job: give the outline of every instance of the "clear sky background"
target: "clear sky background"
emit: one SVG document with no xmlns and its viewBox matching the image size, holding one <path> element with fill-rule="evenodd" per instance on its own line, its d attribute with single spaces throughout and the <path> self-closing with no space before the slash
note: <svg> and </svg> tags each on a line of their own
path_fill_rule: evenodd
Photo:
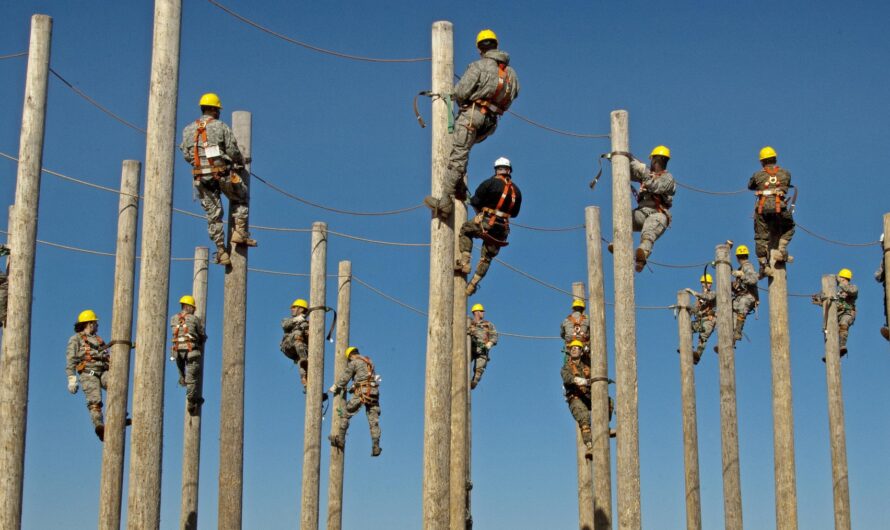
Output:
<svg viewBox="0 0 890 530">
<path fill-rule="evenodd" d="M 888 136 L 886 3 L 877 2 L 563 2 L 551 5 L 532 2 L 294 2 L 226 0 L 227 6 L 275 30 L 319 46 L 353 54 L 387 58 L 429 57 L 432 21 L 453 21 L 456 73 L 476 57 L 474 35 L 485 26 L 496 30 L 521 79 L 522 93 L 512 110 L 560 129 L 608 134 L 610 110 L 628 109 L 632 150 L 640 157 L 662 142 L 674 151 L 670 169 L 680 182 L 712 190 L 741 190 L 756 167 L 759 147 L 772 144 L 800 190 L 796 220 L 828 238 L 857 243 L 877 241 L 888 202 L 880 166 Z M 378 64 L 345 60 L 296 47 L 245 25 L 203 0 L 184 1 L 177 131 L 198 116 L 197 99 L 208 90 L 221 94 L 226 122 L 234 109 L 253 112 L 253 170 L 293 193 L 340 209 L 380 211 L 416 205 L 429 190 L 430 130 L 419 128 L 410 110 L 413 94 L 430 86 L 430 63 Z M 560 391 L 560 341 L 503 338 L 473 399 L 473 514 L 478 529 L 569 529 L 578 524 L 574 424 Z M 110 329 L 114 259 L 37 246 L 23 528 L 93 528 L 97 519 L 101 446 L 94 436 L 82 393 L 66 392 L 64 348 L 77 312 L 95 308 L 106 340 Z M 426 320 L 355 283 L 352 292 L 352 342 L 373 358 L 382 377 L 382 457 L 373 460 L 363 412 L 352 422 L 346 460 L 343 527 L 373 529 L 420 528 Z M 294 297 L 309 297 L 306 278 L 249 274 L 245 410 L 244 529 L 294 528 L 299 521 L 304 403 L 297 372 L 279 351 L 280 323 Z M 855 528 L 882 528 L 890 518 L 890 492 L 888 346 L 880 336 L 882 292 L 871 276 L 880 258 L 879 248 L 830 245 L 799 230 L 792 243 L 789 292 L 814 293 L 822 275 L 848 266 L 862 291 L 843 369 L 852 519 Z M 52 68 L 127 121 L 145 125 L 153 13 L 151 2 L 28 1 L 7 3 L 0 24 L 0 55 L 27 50 L 29 15 L 45 12 L 54 18 Z M 580 225 L 587 205 L 602 207 L 604 235 L 612 232 L 609 170 L 593 193 L 586 187 L 609 140 L 561 137 L 507 115 L 494 136 L 473 150 L 469 171 L 471 187 L 490 175 L 493 159 L 508 156 L 525 199 L 519 223 L 550 227 Z M 685 519 L 677 327 L 670 310 L 637 312 L 642 520 L 646 528 L 683 528 Z M 789 299 L 799 527 L 832 529 L 832 488 L 820 310 L 805 298 Z M 751 317 L 736 354 L 742 495 L 746 528 L 775 527 L 768 307 L 764 296 L 759 321 Z M 144 136 L 109 117 L 51 77 L 43 166 L 116 189 L 123 159 L 144 159 Z M 712 196 L 681 189 L 675 198 L 673 225 L 656 245 L 653 260 L 676 264 L 702 263 L 727 239 L 753 246 L 750 195 Z M 38 238 L 103 251 L 114 252 L 117 196 L 43 175 Z M 429 239 L 429 216 L 425 209 L 390 217 L 351 217 L 307 207 L 254 182 L 250 220 L 257 225 L 306 228 L 320 219 L 333 230 L 381 240 L 422 243 Z M 569 308 L 569 298 L 494 263 L 477 296 L 501 331 L 553 337 Z M 374 245 L 331 236 L 327 271 L 336 273 L 338 260 L 351 259 L 355 276 L 424 311 L 428 300 L 428 250 Z M 210 268 L 199 527 L 216 528 L 223 268 Z M 583 231 L 539 232 L 515 228 L 500 258 L 564 290 L 587 276 Z M 720 528 L 723 522 L 718 378 L 714 336 L 696 373 L 704 528 Z M 165 377 L 162 529 L 178 526 L 184 392 L 170 363 Z M 309 235 L 254 230 L 261 246 L 250 253 L 250 266 L 289 272 L 309 272 Z M 0 60 L 0 151 L 17 156 L 26 59 Z M 701 270 L 655 267 L 637 275 L 637 304 L 669 306 L 683 287 L 696 287 Z M 172 256 L 191 257 L 195 246 L 209 246 L 205 222 L 177 214 L 173 218 Z M 177 153 L 174 207 L 201 212 L 192 198 L 189 168 Z M 172 262 L 169 309 L 191 288 L 191 262 Z M 16 164 L 0 159 L 0 226 L 14 194 Z M 606 298 L 613 299 L 611 256 L 605 255 Z M 329 448 L 323 444 L 321 498 L 325 499 Z M 327 345 L 325 385 L 331 384 L 333 346 Z M 336 303 L 336 288 L 329 283 L 327 304 Z M 613 323 L 608 310 L 610 361 Z"/>
</svg>

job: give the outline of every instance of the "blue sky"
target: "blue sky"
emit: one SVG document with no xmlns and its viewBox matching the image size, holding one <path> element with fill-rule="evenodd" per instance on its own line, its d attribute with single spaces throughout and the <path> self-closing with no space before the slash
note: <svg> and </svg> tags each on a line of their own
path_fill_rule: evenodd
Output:
<svg viewBox="0 0 890 530">
<path fill-rule="evenodd" d="M 563 2 L 556 8 L 533 2 L 386 3 L 334 2 L 313 4 L 228 0 L 225 5 L 283 34 L 341 52 L 385 58 L 429 56 L 430 23 L 444 19 L 454 22 L 456 73 L 476 57 L 472 38 L 485 26 L 496 30 L 523 83 L 514 111 L 563 130 L 607 134 L 611 109 L 629 110 L 632 151 L 641 156 L 662 142 L 674 151 L 670 170 L 683 183 L 713 190 L 740 190 L 757 166 L 757 149 L 772 144 L 800 189 L 796 221 L 829 238 L 859 243 L 877 240 L 887 208 L 879 165 L 888 134 L 887 73 L 873 58 L 888 52 L 887 6 L 877 2 L 678 2 Z M 197 116 L 197 98 L 205 91 L 219 92 L 227 122 L 233 109 L 253 112 L 253 171 L 284 188 L 319 203 L 352 210 L 388 210 L 418 204 L 429 189 L 429 129 L 419 129 L 410 109 L 412 95 L 430 85 L 429 63 L 373 64 L 340 59 L 299 48 L 244 25 L 205 1 L 184 2 L 177 130 Z M 558 341 L 503 338 L 474 397 L 473 509 L 477 528 L 571 528 L 578 521 L 573 422 L 560 393 Z M 101 448 L 92 431 L 82 394 L 70 396 L 65 389 L 64 348 L 75 314 L 87 307 L 97 310 L 106 336 L 111 319 L 113 259 L 38 246 L 36 271 L 23 526 L 27 528 L 91 528 L 96 523 Z M 420 528 L 426 320 L 354 284 L 351 341 L 372 356 L 382 377 L 382 458 L 372 459 L 364 414 L 353 421 L 346 461 L 344 528 Z M 307 279 L 253 273 L 249 275 L 244 483 L 244 528 L 293 528 L 299 519 L 304 403 L 296 371 L 278 350 L 279 323 L 294 298 L 308 295 Z M 871 277 L 881 255 L 877 247 L 832 246 L 799 230 L 792 244 L 789 292 L 813 293 L 823 274 L 850 267 L 862 291 L 843 369 L 853 526 L 876 529 L 890 519 L 887 438 L 890 434 L 887 345 L 879 336 L 882 293 Z M 10 4 L 0 22 L 0 55 L 27 50 L 29 15 L 42 12 L 54 17 L 52 67 L 72 83 L 128 121 L 145 124 L 152 24 L 152 3 L 33 1 Z M 551 227 L 581 225 L 585 205 L 602 207 L 604 234 L 612 232 L 609 173 L 593 193 L 586 186 L 608 141 L 557 136 L 507 116 L 494 136 L 473 150 L 469 170 L 471 187 L 489 175 L 492 160 L 508 155 L 524 197 L 522 224 Z M 642 519 L 647 528 L 683 528 L 685 518 L 676 323 L 670 311 L 637 312 Z M 802 298 L 791 298 L 790 307 L 799 527 L 832 528 L 831 474 L 820 310 Z M 775 527 L 768 315 L 765 296 L 759 320 L 751 320 L 736 353 L 743 518 L 750 528 Z M 116 122 L 50 78 L 44 167 L 117 188 L 122 160 L 144 158 L 144 136 Z M 675 198 L 673 226 L 657 244 L 652 259 L 677 265 L 712 259 L 715 245 L 729 238 L 752 246 L 751 197 L 701 195 L 682 188 Z M 43 175 L 38 238 L 103 251 L 114 251 L 117 196 Z M 255 182 L 252 188 L 252 224 L 306 228 L 319 219 L 336 231 L 389 241 L 427 242 L 427 212 L 377 218 L 338 215 L 307 207 Z M 502 332 L 555 336 L 570 299 L 494 264 L 476 297 Z M 377 246 L 332 236 L 328 251 L 328 271 L 349 258 L 356 276 L 415 307 L 427 308 L 428 254 L 423 248 Z M 199 519 L 201 528 L 216 527 L 223 270 L 211 268 Z M 587 276 L 583 232 L 536 232 L 515 228 L 501 259 L 565 290 Z M 696 371 L 704 528 L 722 526 L 722 494 L 716 357 L 708 352 Z M 169 364 L 165 380 L 162 528 L 178 524 L 184 392 Z M 261 246 L 250 254 L 251 267 L 308 273 L 309 235 L 255 230 Z M 0 151 L 17 155 L 26 59 L 0 60 Z M 670 305 L 681 287 L 696 286 L 701 269 L 654 268 L 637 276 L 638 305 Z M 209 245 L 204 222 L 174 214 L 172 256 L 190 257 L 196 245 Z M 173 206 L 194 211 L 188 166 L 177 156 Z M 191 288 L 191 263 L 172 263 L 170 307 Z M 14 193 L 15 163 L 0 160 L 0 207 L 9 206 Z M 322 499 L 326 493 L 328 447 L 322 451 Z M 606 256 L 606 297 L 613 298 L 610 256 Z M 325 382 L 330 385 L 333 347 L 327 347 Z M 337 291 L 330 285 L 327 303 L 334 305 Z"/>
</svg>

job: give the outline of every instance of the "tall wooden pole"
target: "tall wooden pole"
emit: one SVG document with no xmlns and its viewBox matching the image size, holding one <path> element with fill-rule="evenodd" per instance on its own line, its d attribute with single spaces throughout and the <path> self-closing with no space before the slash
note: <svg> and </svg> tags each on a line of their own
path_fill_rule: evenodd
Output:
<svg viewBox="0 0 890 530">
<path fill-rule="evenodd" d="M 469 516 L 467 505 L 467 487 L 470 481 L 468 443 L 470 434 L 467 421 L 469 388 L 468 381 L 467 314 L 466 277 L 460 274 L 453 274 L 454 303 L 452 320 L 453 334 L 452 339 L 453 351 L 451 357 L 451 419 L 450 492 L 450 520 L 451 530 L 465 530 Z M 459 229 L 467 219 L 467 211 L 462 202 L 455 200 L 454 215 L 454 255 L 458 256 L 459 242 Z"/>
<path fill-rule="evenodd" d="M 450 470 L 451 384 L 453 341 L 454 281 L 454 217 L 446 223 L 435 218 L 431 220 L 430 279 L 425 385 L 423 473 L 423 529 L 428 530 L 447 530 L 450 526 Z M 453 28 L 451 22 L 439 21 L 432 25 L 432 92 L 443 94 L 451 92 L 453 73 Z M 449 107 L 435 99 L 432 106 L 432 196 L 441 196 L 443 188 L 450 143 L 447 130 Z"/>
<path fill-rule="evenodd" d="M 594 380 L 591 385 L 592 411 L 594 513 L 594 530 L 610 530 L 612 526 L 611 458 L 609 416 L 609 394 L 608 359 L 607 355 L 603 263 L 599 207 L 589 206 L 585 210 L 586 239 L 588 270 L 588 288 L 589 292 L 588 315 L 590 325 L 591 375 Z"/>
<path fill-rule="evenodd" d="M 579 530 L 590 530 L 594 528 L 594 498 L 592 468 L 592 461 L 587 459 L 587 449 L 581 434 L 580 429 L 576 424 L 575 428 L 576 438 L 576 454 L 578 482 L 579 524 Z M 584 282 L 573 282 L 572 291 L 574 297 L 583 300 L 585 296 Z M 594 373 L 591 369 L 591 379 Z"/>
<path fill-rule="evenodd" d="M 717 311 L 717 330 L 718 334 L 721 428 L 725 528 L 729 530 L 739 530 L 743 529 L 739 451 L 734 352 L 734 317 L 732 308 L 730 246 L 722 244 L 715 248 Z"/>
<path fill-rule="evenodd" d="M 887 280 L 890 276 L 890 213 L 885 213 L 883 217 L 883 244 L 882 249 L 883 253 L 882 258 L 885 274 L 885 279 L 884 283 L 885 291 L 885 314 L 886 322 L 890 323 L 890 287 L 887 286 L 890 284 Z"/>
<path fill-rule="evenodd" d="M 308 368 L 304 434 L 304 448 L 302 473 L 301 530 L 317 530 L 319 518 L 319 500 L 320 452 L 322 417 L 322 400 L 324 373 L 324 338 L 326 314 L 324 309 L 326 298 L 327 223 L 317 222 L 312 225 L 310 276 L 310 305 L 308 350 L 309 364 Z"/>
<path fill-rule="evenodd" d="M 0 528 L 8 529 L 19 528 L 21 523 L 24 459 L 29 379 L 32 299 L 40 181 L 42 162 L 52 19 L 45 15 L 33 15 L 32 19 L 19 151 L 14 208 L 8 239 L 14 262 L 8 274 L 8 295 L 7 318 L 3 341 L 4 352 L 0 359 L 0 470 Z"/>
<path fill-rule="evenodd" d="M 467 455 L 467 468 L 466 495 L 466 528 L 471 530 L 473 526 L 472 509 L 472 431 L 472 393 L 468 393 L 467 398 L 467 447 L 466 451 Z M 470 336 L 464 338 L 467 362 L 468 367 L 471 360 L 471 351 Z"/>
<path fill-rule="evenodd" d="M 797 509 L 791 375 L 789 322 L 788 320 L 786 268 L 784 262 L 777 262 L 770 277 L 769 284 L 769 313 L 772 354 L 772 386 L 774 433 L 774 454 L 775 494 L 777 530 L 797 530 Z"/>
<path fill-rule="evenodd" d="M 190 414 L 186 403 L 185 408 L 183 431 L 183 451 L 181 508 L 179 528 L 183 530 L 197 530 L 201 434 L 202 414 L 202 407 L 198 407 L 194 415 Z M 193 282 L 192 294 L 196 303 L 196 316 L 202 320 L 207 328 L 206 316 L 209 252 L 208 247 L 196 247 L 194 255 Z M 206 349 L 199 359 L 199 370 L 200 376 L 196 384 L 196 392 L 199 397 L 203 397 L 204 362 Z"/>
<path fill-rule="evenodd" d="M 231 266 L 227 267 L 224 284 L 223 320 L 222 329 L 222 374 L 220 416 L 220 452 L 218 510 L 218 525 L 220 529 L 233 530 L 240 529 L 242 524 L 244 413 L 244 396 L 247 286 L 248 246 L 232 244 L 231 249 Z M 252 130 L 251 113 L 244 111 L 235 111 L 232 116 L 233 132 L 244 157 L 251 157 L 251 140 Z M 234 229 L 234 219 L 230 208 L 228 222 L 229 237 Z M 249 189 L 249 166 L 240 175 Z"/>
<path fill-rule="evenodd" d="M 338 289 L 335 355 L 333 381 L 337 380 L 346 368 L 345 350 L 349 347 L 350 327 L 352 274 L 350 261 L 340 261 L 338 268 Z M 342 522 L 344 459 L 344 449 L 332 446 L 330 455 L 328 489 L 327 530 L 341 530 Z M 336 435 L 339 431 L 339 411 L 345 407 L 345 400 L 341 393 L 333 396 L 331 420 L 331 434 Z"/>
<path fill-rule="evenodd" d="M 100 489 L 100 508 L 98 529 L 103 530 L 116 530 L 120 529 L 125 443 L 125 425 L 129 392 L 130 343 L 132 332 L 135 273 L 135 261 L 139 203 L 138 199 L 141 165 L 138 160 L 125 160 L 123 164 L 119 203 L 118 225 L 111 330 L 111 341 L 124 341 L 113 345 L 110 350 L 111 361 L 106 399 L 107 400 Z"/>
<path fill-rule="evenodd" d="M 618 527 L 622 530 L 641 530 L 639 449 L 637 360 L 635 330 L 634 260 L 630 195 L 630 168 L 628 156 L 616 154 L 611 157 L 613 178 L 613 231 L 615 307 L 614 313 L 615 329 L 616 395 L 618 510 Z M 628 112 L 622 109 L 611 112 L 611 139 L 613 152 L 629 152 Z"/>
<path fill-rule="evenodd" d="M 164 378 L 167 347 L 167 326 L 171 240 L 173 169 L 175 146 L 181 12 L 181 0 L 155 0 L 152 62 L 149 95 L 145 165 L 145 192 L 141 255 L 142 259 L 139 285 L 133 402 L 133 419 L 128 496 L 128 527 L 150 530 L 159 528 L 160 516 L 163 427 Z"/>
<path fill-rule="evenodd" d="M 840 358 L 839 334 L 837 316 L 837 305 L 829 302 L 825 319 L 825 357 L 829 420 L 829 428 L 832 464 L 834 516 L 836 530 L 851 530 L 850 500 L 847 461 L 843 398 Z M 823 275 L 821 284 L 822 296 L 827 300 L 836 294 L 837 282 L 834 275 Z"/>
<path fill-rule="evenodd" d="M 686 514 L 687 530 L 701 530 L 701 505 L 696 404 L 694 364 L 692 350 L 692 338 L 689 295 L 684 291 L 679 291 L 677 295 L 677 316 L 679 343 L 684 454 Z"/>
</svg>

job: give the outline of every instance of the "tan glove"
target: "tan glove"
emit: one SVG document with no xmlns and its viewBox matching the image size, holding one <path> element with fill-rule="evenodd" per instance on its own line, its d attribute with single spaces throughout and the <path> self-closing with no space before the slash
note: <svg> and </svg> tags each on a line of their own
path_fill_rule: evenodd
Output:
<svg viewBox="0 0 890 530">
<path fill-rule="evenodd" d="M 67 377 L 68 383 L 68 387 L 67 385 L 68 391 L 72 394 L 76 394 L 76 393 L 78 389 L 78 384 L 76 376 L 72 375 Z"/>
</svg>

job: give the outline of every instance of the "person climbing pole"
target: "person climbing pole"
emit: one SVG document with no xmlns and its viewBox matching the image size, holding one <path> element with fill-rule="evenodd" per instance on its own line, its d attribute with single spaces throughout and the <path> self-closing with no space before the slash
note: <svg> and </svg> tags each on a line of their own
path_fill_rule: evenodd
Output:
<svg viewBox="0 0 890 530">
<path fill-rule="evenodd" d="M 707 342 L 713 331 L 716 325 L 716 293 L 712 291 L 713 279 L 711 275 L 706 273 L 700 277 L 702 291 L 698 292 L 690 288 L 686 288 L 685 291 L 696 298 L 696 303 L 692 311 L 693 318 L 691 323 L 692 331 L 698 334 L 698 343 L 696 347 L 693 351 L 693 362 L 697 365 L 701 358 Z"/>
<path fill-rule="evenodd" d="M 479 185 L 470 201 L 477 214 L 461 226 L 459 234 L 459 245 L 460 255 L 455 266 L 456 271 L 465 276 L 471 271 L 473 238 L 483 239 L 481 255 L 473 277 L 466 287 L 466 293 L 468 297 L 477 291 L 479 283 L 488 271 L 492 259 L 498 254 L 501 247 L 506 246 L 509 233 L 509 220 L 518 216 L 521 206 L 522 196 L 519 188 L 512 180 L 512 166 L 510 160 L 504 157 L 499 157 L 494 164 L 495 175 L 484 181 Z"/>
<path fill-rule="evenodd" d="M 7 259 L 7 266 L 5 271 L 0 267 L 0 328 L 5 328 L 6 324 L 8 297 L 8 281 L 9 257 Z M 4 256 L 10 256 L 10 251 L 8 246 L 0 244 L 0 257 Z"/>
<path fill-rule="evenodd" d="M 846 346 L 850 328 L 855 321 L 856 313 L 856 301 L 858 297 L 858 287 L 852 283 L 852 270 L 844 268 L 837 273 L 837 286 L 835 294 L 831 296 L 829 300 L 836 304 L 840 355 L 842 357 L 849 351 Z M 821 294 L 817 294 L 812 297 L 812 302 L 817 305 L 822 305 L 826 300 Z"/>
<path fill-rule="evenodd" d="M 888 327 L 887 316 L 886 281 L 883 254 L 883 250 L 884 234 L 881 233 L 880 240 L 882 251 L 882 257 L 879 266 L 874 275 L 876 281 L 881 284 L 883 288 L 882 293 L 882 297 L 884 310 L 883 314 L 885 320 L 884 324 L 880 329 L 880 333 L 885 340 L 890 341 L 890 327 Z"/>
<path fill-rule="evenodd" d="M 584 313 L 585 309 L 585 303 L 583 299 L 577 298 L 572 301 L 571 313 L 562 321 L 560 329 L 560 335 L 565 343 L 565 351 L 569 351 L 569 345 L 576 340 L 581 342 L 583 346 L 582 349 L 585 356 L 589 357 L 590 353 L 590 326 L 588 316 Z"/>
<path fill-rule="evenodd" d="M 179 300 L 181 311 L 173 316 L 170 323 L 172 330 L 172 352 L 179 374 L 179 385 L 186 388 L 187 411 L 191 415 L 195 415 L 204 401 L 203 397 L 199 394 L 199 383 L 201 379 L 201 358 L 207 337 L 204 324 L 201 319 L 195 314 L 196 308 L 195 298 L 191 295 L 184 295 Z"/>
<path fill-rule="evenodd" d="M 347 365 L 335 384 L 331 386 L 329 390 L 332 394 L 345 393 L 347 384 L 353 380 L 353 385 L 349 390 L 352 394 L 351 398 L 347 401 L 343 410 L 338 412 L 340 416 L 339 428 L 337 434 L 328 435 L 332 445 L 341 449 L 345 447 L 345 437 L 349 427 L 350 420 L 363 405 L 366 411 L 372 443 L 372 449 L 371 456 L 375 457 L 380 455 L 382 451 L 380 444 L 381 431 L 379 425 L 380 408 L 379 395 L 380 376 L 376 374 L 373 362 L 369 357 L 361 355 L 357 347 L 351 346 L 346 349 Z"/>
<path fill-rule="evenodd" d="M 470 388 L 474 390 L 479 383 L 490 360 L 490 351 L 498 343 L 498 333 L 493 323 L 484 319 L 485 311 L 484 307 L 480 302 L 471 307 L 472 318 L 468 318 L 467 333 L 471 340 L 471 356 L 473 363 L 473 377 L 470 383 Z"/>
<path fill-rule="evenodd" d="M 776 262 L 792 262 L 793 258 L 788 253 L 788 247 L 795 231 L 795 224 L 793 218 L 793 204 L 789 204 L 787 195 L 791 186 L 791 175 L 788 170 L 777 165 L 777 153 L 771 146 L 765 146 L 760 150 L 759 157 L 763 169 L 754 173 L 748 182 L 748 189 L 755 192 L 754 231 L 755 249 L 759 264 L 759 274 L 761 278 L 772 273 L 772 269 Z M 775 257 L 770 251 L 777 250 Z"/>
<path fill-rule="evenodd" d="M 735 252 L 739 267 L 732 271 L 733 280 L 731 285 L 732 293 L 732 310 L 735 318 L 733 336 L 733 345 L 742 339 L 744 326 L 748 315 L 754 312 L 759 302 L 759 294 L 757 284 L 759 276 L 749 258 L 749 248 L 744 245 L 739 245 Z"/>
<path fill-rule="evenodd" d="M 222 107 L 219 97 L 213 93 L 206 93 L 200 99 L 201 117 L 184 128 L 180 149 L 186 161 L 193 166 L 193 183 L 207 217 L 209 235 L 216 247 L 215 262 L 222 265 L 230 265 L 230 256 L 227 251 L 223 226 L 223 207 L 220 193 L 224 194 L 229 200 L 234 224 L 231 239 L 233 245 L 257 246 L 257 242 L 250 237 L 247 224 L 248 214 L 249 190 L 245 182 L 246 172 L 244 165 L 251 161 L 242 155 L 232 130 L 219 118 Z"/>
<path fill-rule="evenodd" d="M 676 190 L 676 186 L 673 176 L 666 169 L 671 156 L 670 148 L 660 144 L 651 151 L 649 167 L 630 155 L 631 181 L 641 183 L 639 190 L 635 193 L 638 204 L 632 213 L 633 231 L 641 233 L 640 244 L 635 252 L 635 271 L 641 273 L 652 251 L 655 242 L 671 224 L 670 210 Z"/>
<path fill-rule="evenodd" d="M 519 82 L 515 70 L 511 67 L 509 54 L 498 48 L 498 38 L 492 30 L 486 29 L 478 33 L 476 42 L 481 58 L 469 65 L 466 71 L 452 91 L 452 95 L 461 110 L 455 122 L 450 156 L 441 197 L 426 196 L 424 203 L 433 210 L 434 214 L 445 220 L 452 213 L 454 196 L 463 201 L 466 194 L 464 179 L 466 175 L 470 151 L 474 144 L 480 143 L 493 134 L 498 124 L 498 118 L 504 114 L 519 94 Z"/>
<path fill-rule="evenodd" d="M 291 306 L 291 316 L 282 320 L 281 325 L 284 332 L 280 345 L 280 350 L 298 366 L 303 393 L 306 393 L 308 361 L 308 337 L 309 333 L 308 304 L 305 299 L 295 299 Z"/>
<path fill-rule="evenodd" d="M 68 391 L 74 395 L 78 389 L 78 375 L 80 386 L 83 390 L 88 408 L 95 432 L 100 441 L 104 441 L 104 422 L 102 410 L 103 406 L 101 389 L 107 389 L 107 376 L 110 360 L 106 344 L 101 337 L 97 335 L 98 327 L 98 318 L 93 310 L 85 310 L 80 312 L 74 325 L 75 334 L 68 341 L 66 352 L 66 363 L 67 385 Z"/>
<path fill-rule="evenodd" d="M 583 354 L 583 344 L 578 340 L 573 340 L 569 345 L 568 351 L 569 357 L 564 364 L 561 370 L 561 375 L 565 392 L 565 398 L 571 413 L 581 431 L 582 439 L 587 449 L 586 455 L 588 459 L 592 458 L 591 409 L 590 366 Z"/>
</svg>

